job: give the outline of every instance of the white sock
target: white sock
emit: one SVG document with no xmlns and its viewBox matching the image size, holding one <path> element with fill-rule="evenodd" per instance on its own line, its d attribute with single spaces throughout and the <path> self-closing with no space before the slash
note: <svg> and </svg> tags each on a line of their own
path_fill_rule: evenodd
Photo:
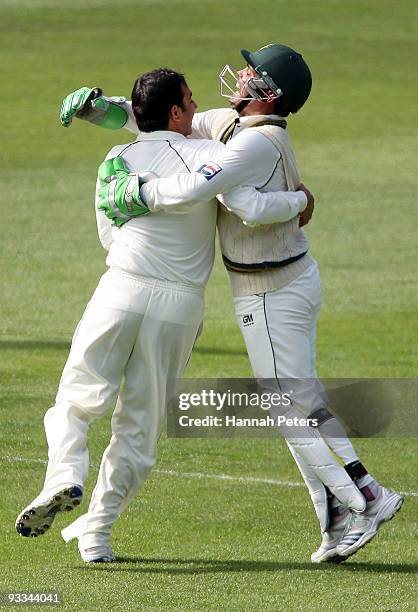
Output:
<svg viewBox="0 0 418 612">
<path fill-rule="evenodd" d="M 372 502 L 377 497 L 379 489 L 379 484 L 371 475 L 367 473 L 367 474 L 355 481 L 356 484 L 368 502 Z"/>
</svg>

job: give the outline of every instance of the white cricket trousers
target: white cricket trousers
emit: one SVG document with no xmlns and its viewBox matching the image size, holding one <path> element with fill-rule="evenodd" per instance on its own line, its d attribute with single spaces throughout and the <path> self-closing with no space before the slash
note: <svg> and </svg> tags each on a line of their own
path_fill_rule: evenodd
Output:
<svg viewBox="0 0 418 612">
<path fill-rule="evenodd" d="M 316 324 L 322 296 L 320 277 L 317 263 L 313 262 L 311 266 L 286 286 L 271 292 L 234 298 L 236 314 L 243 336 L 254 375 L 267 391 L 290 392 L 294 406 L 285 416 L 305 417 L 325 405 L 322 384 L 316 379 Z M 283 426 L 280 431 L 285 438 L 304 478 L 311 478 L 317 488 L 322 483 L 330 489 L 341 503 L 358 510 L 364 509 L 364 500 L 348 475 L 332 454 L 329 447 L 318 431 L 308 427 L 298 429 L 296 435 L 294 429 Z"/>
<path fill-rule="evenodd" d="M 203 291 L 185 285 L 136 276 L 111 268 L 102 277 L 75 332 L 70 353 L 62 375 L 54 407 L 47 411 L 44 422 L 49 449 L 49 459 L 45 481 L 44 491 L 66 483 L 84 484 L 88 471 L 89 459 L 87 444 L 88 425 L 94 420 L 104 415 L 117 402 L 111 421 L 112 435 L 110 443 L 103 455 L 96 486 L 93 493 L 84 530 L 87 534 L 83 546 L 107 545 L 112 525 L 129 501 L 146 479 L 156 460 L 156 447 L 165 418 L 167 401 L 174 390 L 175 379 L 180 378 L 190 356 L 204 309 Z"/>
<path fill-rule="evenodd" d="M 316 351 L 316 323 L 321 301 L 321 283 L 317 263 L 313 262 L 311 266 L 295 279 L 282 288 L 270 292 L 235 298 L 236 315 L 245 341 L 248 354 L 254 375 L 264 391 L 290 393 L 292 403 L 296 404 L 301 416 L 308 416 L 313 411 L 321 407 L 322 395 L 315 392 L 317 387 L 315 363 Z M 271 408 L 272 417 L 280 413 L 280 408 Z M 286 437 L 286 430 L 284 426 L 280 429 Z M 292 438 L 292 429 L 287 432 Z M 299 428 L 298 433 L 303 433 Z"/>
<path fill-rule="evenodd" d="M 316 356 L 316 324 L 322 296 L 320 277 L 317 264 L 314 262 L 309 268 L 287 285 L 275 291 L 242 297 L 234 298 L 236 314 L 246 345 L 253 372 L 257 379 L 316 378 L 315 364 Z"/>
</svg>

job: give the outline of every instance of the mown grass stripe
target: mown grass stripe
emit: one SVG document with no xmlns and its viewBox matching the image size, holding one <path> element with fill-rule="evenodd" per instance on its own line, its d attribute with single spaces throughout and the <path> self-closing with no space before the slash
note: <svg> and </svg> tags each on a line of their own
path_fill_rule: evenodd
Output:
<svg viewBox="0 0 418 612">
<path fill-rule="evenodd" d="M 248 476 L 237 476 L 225 474 L 218 474 L 199 472 L 184 472 L 173 470 L 161 469 L 155 468 L 153 473 L 178 477 L 189 478 L 203 478 L 237 482 L 260 484 L 268 484 L 276 486 L 283 486 L 299 488 L 305 485 L 300 482 Z M 45 465 L 48 461 L 38 458 L 31 458 L 11 456 L 0 456 L 0 462 L 16 462 L 39 463 Z M 405 496 L 418 497 L 418 492 L 408 491 L 401 491 L 400 494 Z M 95 468 L 100 467 L 92 464 L 90 467 Z"/>
</svg>

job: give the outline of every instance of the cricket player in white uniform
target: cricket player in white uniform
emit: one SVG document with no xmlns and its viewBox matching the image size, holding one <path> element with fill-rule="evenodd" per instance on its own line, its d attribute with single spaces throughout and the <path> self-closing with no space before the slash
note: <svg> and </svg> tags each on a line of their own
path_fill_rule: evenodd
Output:
<svg viewBox="0 0 418 612">
<path fill-rule="evenodd" d="M 101 242 L 109 252 L 107 258 L 108 271 L 104 274 L 75 332 L 70 353 L 61 378 L 55 405 L 45 415 L 45 427 L 49 449 L 49 459 L 43 490 L 17 517 L 16 530 L 24 537 L 37 537 L 49 529 L 58 511 L 71 509 L 80 504 L 89 464 L 87 441 L 88 425 L 117 403 L 112 419 L 112 438 L 104 454 L 88 512 L 63 532 L 66 540 L 78 537 L 81 556 L 85 562 L 111 561 L 115 558 L 109 544 L 112 525 L 147 477 L 156 460 L 156 447 L 164 419 L 167 401 L 173 391 L 172 382 L 181 376 L 188 360 L 203 317 L 205 287 L 213 264 L 217 206 L 215 200 L 207 200 L 195 206 L 147 215 L 117 227 L 101 212 L 97 213 L 98 229 Z M 182 75 L 165 68 L 144 75 L 136 81 L 133 96 L 140 135 L 135 142 L 113 148 L 108 157 L 119 156 L 133 172 L 145 168 L 160 177 L 200 168 L 208 174 L 215 171 L 204 162 L 221 154 L 225 146 L 220 142 L 188 139 L 196 105 Z M 296 216 L 307 207 L 308 198 L 302 190 L 296 193 L 260 193 L 253 187 L 243 186 L 224 196 L 226 204 L 248 223 L 269 223 Z M 104 178 L 116 171 L 110 160 L 103 165 Z M 234 182 L 238 186 L 245 178 L 236 174 Z"/>
<path fill-rule="evenodd" d="M 202 171 L 141 184 L 141 178 L 120 170 L 115 180 L 121 199 L 116 203 L 123 208 L 125 201 L 146 205 L 151 211 L 168 210 L 173 206 L 196 203 L 223 191 L 234 168 L 245 165 L 249 179 L 262 191 L 295 188 L 301 182 L 283 117 L 301 108 L 309 95 L 312 81 L 309 70 L 299 53 L 282 45 L 269 45 L 254 53 L 241 51 L 248 65 L 237 74 L 227 65 L 220 74 L 222 87 L 228 86 L 227 75 L 233 76 L 234 85 L 228 92 L 235 110 L 219 109 L 195 115 L 192 137 L 221 139 L 227 146 L 222 156 L 213 158 L 208 165 L 217 169 L 209 182 Z M 256 378 L 274 380 L 279 385 L 288 379 L 315 380 L 315 328 L 322 294 L 317 263 L 309 256 L 307 238 L 296 218 L 278 224 L 256 228 L 245 227 L 235 216 L 220 208 L 218 222 L 223 259 L 229 272 L 237 316 Z M 288 438 L 289 445 L 310 492 L 323 534 L 322 545 L 312 556 L 312 561 L 342 560 L 357 551 L 375 535 L 381 523 L 391 518 L 402 505 L 402 497 L 378 484 L 360 462 L 350 442 L 339 424 L 320 401 L 320 395 L 310 394 L 310 402 L 297 406 L 304 415 L 319 418 L 316 440 Z M 129 104 L 120 100 L 115 103 L 101 97 L 91 106 L 84 104 L 92 90 L 85 90 L 65 99 L 61 116 L 64 124 L 69 124 L 74 113 L 95 123 L 105 122 L 111 107 L 114 117 L 123 110 L 129 115 L 122 120 L 126 127 L 133 128 Z M 101 204 L 105 210 L 109 205 L 109 186 L 101 190 Z M 346 479 L 341 479 L 340 467 L 335 461 L 333 452 L 344 462 Z M 341 490 L 350 490 L 351 500 L 341 498 Z M 128 186 L 129 197 L 122 196 Z M 246 325 L 250 313 L 252 325 Z M 347 508 L 355 510 L 351 516 Z"/>
</svg>

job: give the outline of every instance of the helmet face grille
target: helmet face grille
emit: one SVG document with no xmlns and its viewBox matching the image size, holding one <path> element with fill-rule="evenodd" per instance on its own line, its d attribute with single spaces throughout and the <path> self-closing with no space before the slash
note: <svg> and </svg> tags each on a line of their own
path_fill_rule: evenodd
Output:
<svg viewBox="0 0 418 612">
<path fill-rule="evenodd" d="M 243 100 L 252 100 L 254 99 L 268 101 L 278 98 L 281 94 L 281 91 L 273 91 L 270 85 L 263 76 L 249 78 L 246 84 L 248 95 L 247 97 L 241 96 L 237 88 L 239 81 L 239 74 L 228 63 L 222 70 L 219 75 L 220 87 L 220 95 L 224 97 L 233 98 Z"/>
</svg>

